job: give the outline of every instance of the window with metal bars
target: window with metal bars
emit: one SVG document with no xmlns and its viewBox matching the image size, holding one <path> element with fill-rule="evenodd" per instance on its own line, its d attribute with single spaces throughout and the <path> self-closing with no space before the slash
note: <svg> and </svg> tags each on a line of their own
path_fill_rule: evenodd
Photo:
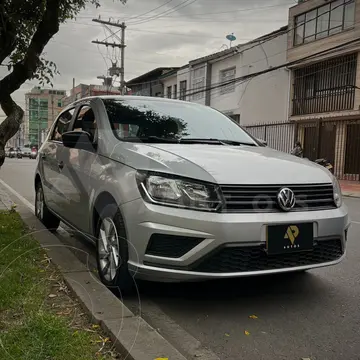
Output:
<svg viewBox="0 0 360 360">
<path fill-rule="evenodd" d="M 348 55 L 327 60 L 305 67 L 294 70 L 293 93 L 293 104 L 292 115 L 299 115 L 353 109 L 354 105 L 356 77 L 357 57 L 357 53 Z"/>
<path fill-rule="evenodd" d="M 235 79 L 236 71 L 236 67 L 233 67 L 228 69 L 222 70 L 220 72 L 220 83 L 225 83 L 226 85 L 221 86 L 220 91 L 220 95 L 230 93 L 235 91 L 235 82 L 228 82 Z"/>
</svg>

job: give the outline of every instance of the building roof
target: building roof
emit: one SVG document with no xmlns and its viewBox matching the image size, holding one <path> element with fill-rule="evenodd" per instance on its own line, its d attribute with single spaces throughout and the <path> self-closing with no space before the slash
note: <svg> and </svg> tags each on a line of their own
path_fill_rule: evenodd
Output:
<svg viewBox="0 0 360 360">
<path fill-rule="evenodd" d="M 265 40 L 268 38 L 276 37 L 276 36 L 286 32 L 288 29 L 288 25 L 286 25 L 272 32 L 261 36 L 246 43 L 242 44 L 240 44 L 231 48 L 227 49 L 199 58 L 193 60 L 188 63 L 191 65 L 193 65 L 207 61 L 213 60 L 229 54 L 238 52 L 242 49 L 241 48 L 247 45 L 255 43 L 260 41 Z"/>
<path fill-rule="evenodd" d="M 164 79 L 171 76 L 176 75 L 178 71 L 186 68 L 190 65 L 187 64 L 180 67 L 176 68 L 174 68 L 174 70 L 167 72 L 159 77 L 159 79 Z"/>
<path fill-rule="evenodd" d="M 29 92 L 25 93 L 25 96 L 31 97 L 32 96 L 46 95 L 44 96 L 53 95 L 64 95 L 62 94 L 56 94 L 56 92 L 61 92 L 61 93 L 65 92 L 66 94 L 66 90 L 53 88 L 49 89 L 50 88 L 43 88 L 39 86 L 34 86 Z"/>
<path fill-rule="evenodd" d="M 160 67 L 154 69 L 131 80 L 126 82 L 126 85 L 131 87 L 131 85 L 133 85 L 147 81 L 150 79 L 156 79 L 163 75 L 164 75 L 164 71 L 166 73 L 170 71 L 178 70 L 180 68 L 178 67 Z"/>
</svg>

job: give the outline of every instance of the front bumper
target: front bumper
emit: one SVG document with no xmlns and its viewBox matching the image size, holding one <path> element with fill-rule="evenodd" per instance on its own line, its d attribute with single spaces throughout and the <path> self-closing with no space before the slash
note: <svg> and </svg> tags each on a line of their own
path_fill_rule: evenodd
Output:
<svg viewBox="0 0 360 360">
<path fill-rule="evenodd" d="M 129 269 L 138 278 L 149 280 L 173 282 L 180 281 L 193 281 L 209 279 L 241 277 L 304 270 L 337 264 L 344 258 L 346 249 L 346 233 L 350 223 L 345 205 L 338 209 L 327 210 L 283 213 L 246 213 L 238 214 L 206 213 L 160 206 L 146 203 L 141 198 L 121 206 L 126 225 L 129 244 Z M 314 240 L 314 250 L 313 254 L 298 253 L 291 257 L 278 255 L 274 257 L 267 257 L 263 250 L 265 246 L 267 225 L 282 224 L 296 224 L 305 222 L 313 222 Z M 200 239 L 191 247 L 174 257 L 174 253 L 170 256 L 165 255 L 168 251 L 161 255 L 149 251 L 149 239 L 155 234 L 165 237 L 172 236 L 176 241 L 174 248 L 178 246 L 180 239 Z M 225 258 L 230 255 L 231 259 Z"/>
</svg>

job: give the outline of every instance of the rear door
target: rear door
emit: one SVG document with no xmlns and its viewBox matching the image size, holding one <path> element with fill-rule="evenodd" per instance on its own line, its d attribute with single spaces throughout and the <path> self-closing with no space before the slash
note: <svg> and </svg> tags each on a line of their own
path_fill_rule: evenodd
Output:
<svg viewBox="0 0 360 360">
<path fill-rule="evenodd" d="M 67 131 L 69 128 L 75 112 L 75 107 L 73 107 L 63 111 L 57 118 L 47 141 L 43 145 L 38 156 L 39 156 L 39 166 L 41 170 L 45 200 L 48 207 L 62 217 L 66 218 L 66 205 L 69 200 L 66 193 L 67 184 L 68 180 L 63 176 L 64 154 L 64 147 L 62 141 L 62 134 Z"/>
</svg>

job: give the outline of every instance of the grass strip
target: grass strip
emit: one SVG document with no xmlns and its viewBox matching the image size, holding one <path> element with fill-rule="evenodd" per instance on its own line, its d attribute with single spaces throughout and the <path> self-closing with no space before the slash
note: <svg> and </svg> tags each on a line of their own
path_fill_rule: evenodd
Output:
<svg viewBox="0 0 360 360">
<path fill-rule="evenodd" d="M 50 262 L 45 252 L 31 234 L 15 211 L 1 211 L 0 216 L 0 359 L 33 360 L 99 360 L 119 359 L 118 355 L 112 348 L 110 340 L 104 336 L 99 327 L 90 323 L 88 317 L 83 313 L 80 305 L 72 298 L 70 293 L 63 281 L 59 272 Z"/>
</svg>

